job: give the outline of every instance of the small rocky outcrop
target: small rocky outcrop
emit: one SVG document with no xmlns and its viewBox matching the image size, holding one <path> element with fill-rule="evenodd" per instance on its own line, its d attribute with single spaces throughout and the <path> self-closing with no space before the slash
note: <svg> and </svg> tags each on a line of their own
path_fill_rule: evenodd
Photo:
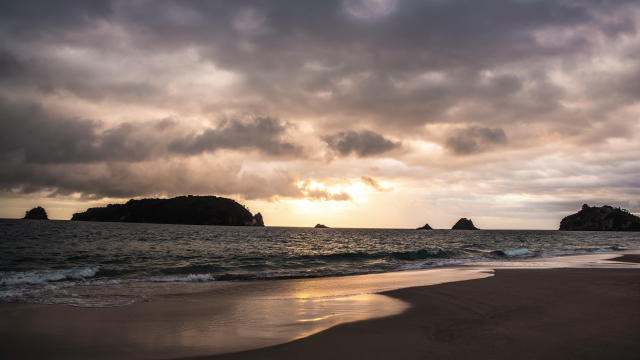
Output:
<svg viewBox="0 0 640 360">
<path fill-rule="evenodd" d="M 322 224 L 316 224 L 315 228 L 329 228 L 329 227 Z"/>
<path fill-rule="evenodd" d="M 479 229 L 475 227 L 471 219 L 463 218 L 461 218 L 452 228 L 452 230 L 479 230 Z"/>
<path fill-rule="evenodd" d="M 585 203 L 578 213 L 567 216 L 561 220 L 559 230 L 574 231 L 640 231 L 640 217 L 631 214 L 627 210 L 606 205 L 599 207 L 595 206 L 591 207 Z"/>
<path fill-rule="evenodd" d="M 49 220 L 46 212 L 44 208 L 43 208 L 39 206 L 28 211 L 27 210 L 23 219 L 45 220 Z"/>
<path fill-rule="evenodd" d="M 253 220 L 253 226 L 260 226 L 264 227 L 264 221 L 262 216 L 261 213 L 258 213 L 254 215 Z"/>
<path fill-rule="evenodd" d="M 428 223 L 423 226 L 416 229 L 418 230 L 432 230 L 432 228 Z"/>
</svg>

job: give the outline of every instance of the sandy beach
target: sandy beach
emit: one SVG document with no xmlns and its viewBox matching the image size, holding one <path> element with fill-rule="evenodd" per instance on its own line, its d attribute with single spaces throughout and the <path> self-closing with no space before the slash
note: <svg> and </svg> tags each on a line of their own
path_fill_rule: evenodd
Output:
<svg viewBox="0 0 640 360">
<path fill-rule="evenodd" d="M 640 269 L 511 269 L 496 271 L 496 275 L 490 278 L 391 291 L 383 294 L 411 303 L 412 308 L 406 312 L 396 316 L 340 325 L 303 339 L 264 349 L 211 357 L 206 359 L 637 359 L 640 355 Z M 637 263 L 639 255 L 626 258 Z"/>
<path fill-rule="evenodd" d="M 427 286 L 416 286 L 383 292 L 361 304 L 380 306 L 407 305 L 394 315 L 344 323 L 276 346 L 264 346 L 258 349 L 207 356 L 206 342 L 226 342 L 204 325 L 211 319 L 236 310 L 241 303 L 238 299 L 216 300 L 212 292 L 167 299 L 114 308 L 85 308 L 17 303 L 0 303 L 0 359 L 157 359 L 179 358 L 202 359 L 540 359 L 636 359 L 640 353 L 640 269 L 633 268 L 640 260 L 640 255 L 625 255 L 614 260 L 628 262 L 630 268 L 615 268 L 497 269 L 494 276 Z M 332 281 L 359 281 L 378 278 L 350 277 L 320 280 L 264 282 L 265 286 L 314 286 Z M 427 270 L 427 274 L 455 275 L 455 271 Z M 401 272 L 384 276 L 407 276 Z M 229 332 L 237 331 L 230 322 Z M 265 302 L 249 302 L 258 306 Z"/>
</svg>

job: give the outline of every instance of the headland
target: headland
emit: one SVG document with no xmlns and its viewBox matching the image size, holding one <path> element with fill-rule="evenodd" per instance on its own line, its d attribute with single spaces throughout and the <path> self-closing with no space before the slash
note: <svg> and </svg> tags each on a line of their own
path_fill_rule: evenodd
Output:
<svg viewBox="0 0 640 360">
<path fill-rule="evenodd" d="M 584 204 L 579 212 L 568 216 L 562 219 L 560 225 L 559 230 L 572 231 L 640 231 L 640 218 L 628 212 L 627 210 L 606 205 L 600 207 Z"/>
</svg>

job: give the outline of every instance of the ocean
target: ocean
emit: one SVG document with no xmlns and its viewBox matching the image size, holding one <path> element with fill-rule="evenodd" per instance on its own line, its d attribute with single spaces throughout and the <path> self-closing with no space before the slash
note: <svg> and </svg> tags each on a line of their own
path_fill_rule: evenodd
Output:
<svg viewBox="0 0 640 360">
<path fill-rule="evenodd" d="M 197 287 L 184 287 L 179 284 L 246 283 L 245 289 L 258 282 L 262 283 L 284 279 L 337 277 L 452 266 L 476 262 L 506 262 L 525 259 L 553 257 L 581 253 L 606 252 L 628 249 L 640 249 L 640 234 L 620 232 L 578 232 L 507 230 L 460 231 L 446 230 L 310 228 L 280 227 L 239 227 L 25 220 L 4 219 L 0 221 L 0 300 L 7 302 L 22 302 L 90 307 L 107 307 L 128 305 L 176 291 L 199 291 Z"/>
</svg>

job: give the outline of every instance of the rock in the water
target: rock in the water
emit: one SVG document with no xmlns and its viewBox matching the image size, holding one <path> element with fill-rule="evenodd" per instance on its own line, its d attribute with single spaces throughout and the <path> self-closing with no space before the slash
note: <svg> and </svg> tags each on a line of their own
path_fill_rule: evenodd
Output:
<svg viewBox="0 0 640 360">
<path fill-rule="evenodd" d="M 26 212 L 24 218 L 22 219 L 48 220 L 49 220 L 46 212 L 44 208 L 38 206 Z"/>
<path fill-rule="evenodd" d="M 419 230 L 432 230 L 432 228 L 428 223 L 426 224 L 422 227 L 416 228 Z"/>
<path fill-rule="evenodd" d="M 317 228 L 329 228 L 329 227 L 322 224 L 318 224 L 314 227 Z"/>
<path fill-rule="evenodd" d="M 627 210 L 605 205 L 601 207 L 594 207 L 584 204 L 579 212 L 568 216 L 562 219 L 560 225 L 559 230 L 601 231 L 640 231 L 640 218 L 628 212 Z"/>
<path fill-rule="evenodd" d="M 452 230 L 479 230 L 473 224 L 472 219 L 462 218 L 452 227 Z"/>
<path fill-rule="evenodd" d="M 253 226 L 265 226 L 264 223 L 263 218 L 261 214 L 262 213 L 257 213 L 254 217 Z"/>
<path fill-rule="evenodd" d="M 71 220 L 84 221 L 119 222 L 177 224 L 213 225 L 251 226 L 260 222 L 264 226 L 262 216 L 257 213 L 255 218 L 248 209 L 234 200 L 226 198 L 213 196 L 193 196 L 189 195 L 168 199 L 152 199 L 130 200 L 124 204 L 110 204 L 102 208 L 91 208 L 84 212 L 74 214 Z"/>
</svg>

